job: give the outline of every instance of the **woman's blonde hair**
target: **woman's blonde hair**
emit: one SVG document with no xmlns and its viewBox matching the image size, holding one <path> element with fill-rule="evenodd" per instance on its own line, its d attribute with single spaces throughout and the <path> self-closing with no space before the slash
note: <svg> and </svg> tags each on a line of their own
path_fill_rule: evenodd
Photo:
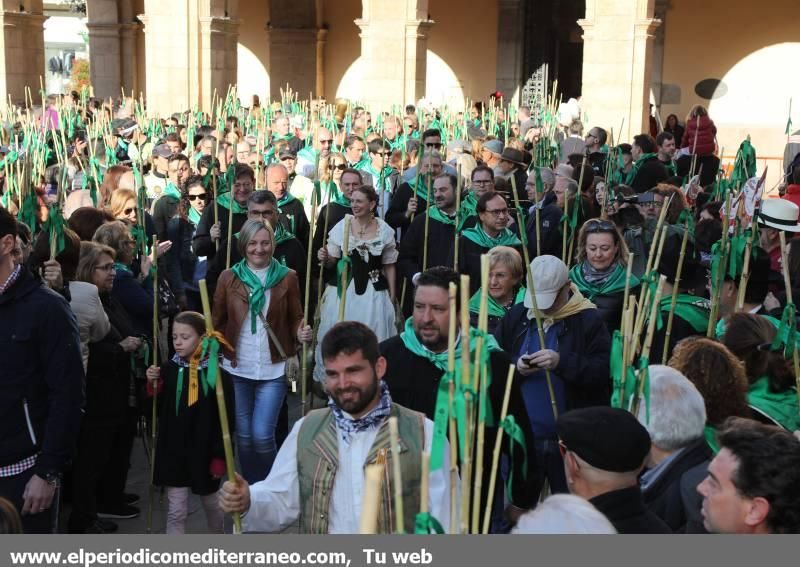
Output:
<svg viewBox="0 0 800 567">
<path fill-rule="evenodd" d="M 274 251 L 274 241 L 275 243 L 274 231 L 270 225 L 270 224 L 261 220 L 255 220 L 251 219 L 246 221 L 242 227 L 238 237 L 238 250 L 242 257 L 242 258 L 246 259 L 247 246 L 251 239 L 261 230 L 265 230 L 269 233 L 273 246 L 273 253 Z"/>
<path fill-rule="evenodd" d="M 700 117 L 708 116 L 708 111 L 703 105 L 697 104 L 692 107 L 686 118 L 687 127 L 690 120 L 695 120 Z"/>
<path fill-rule="evenodd" d="M 127 189 L 115 189 L 111 194 L 109 205 L 112 215 L 116 218 L 118 218 L 124 214 L 124 209 L 129 200 L 133 200 L 136 204 L 136 195 L 133 190 Z"/>
<path fill-rule="evenodd" d="M 333 178 L 333 170 L 332 164 L 334 160 L 341 160 L 346 166 L 347 160 L 343 153 L 334 152 L 334 153 L 329 154 L 327 160 L 321 160 L 319 166 L 320 181 L 330 182 Z"/>
<path fill-rule="evenodd" d="M 516 279 L 518 284 L 522 279 L 525 272 L 522 258 L 516 249 L 506 246 L 496 246 L 488 252 L 489 263 L 490 269 L 499 263 L 503 263 L 510 269 L 512 277 Z"/>
<path fill-rule="evenodd" d="M 616 225 L 611 220 L 597 219 L 588 219 L 581 227 L 579 232 L 577 249 L 576 254 L 576 262 L 583 262 L 586 258 L 586 242 L 589 234 L 600 233 L 610 234 L 612 237 L 617 248 L 617 253 L 614 261 L 623 264 L 627 264 L 629 252 L 625 241 Z"/>
</svg>

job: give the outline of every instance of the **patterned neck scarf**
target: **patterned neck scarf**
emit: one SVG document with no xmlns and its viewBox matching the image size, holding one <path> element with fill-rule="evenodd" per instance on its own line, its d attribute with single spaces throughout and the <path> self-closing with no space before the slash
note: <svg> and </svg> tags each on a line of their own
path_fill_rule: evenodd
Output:
<svg viewBox="0 0 800 567">
<path fill-rule="evenodd" d="M 363 417 L 356 419 L 349 417 L 344 412 L 335 402 L 332 397 L 329 396 L 328 405 L 332 411 L 337 428 L 340 433 L 342 438 L 347 445 L 351 444 L 353 434 L 364 432 L 374 427 L 379 427 L 390 414 L 392 401 L 387 384 L 381 380 L 380 385 L 381 391 L 379 403 L 377 407 Z"/>
</svg>

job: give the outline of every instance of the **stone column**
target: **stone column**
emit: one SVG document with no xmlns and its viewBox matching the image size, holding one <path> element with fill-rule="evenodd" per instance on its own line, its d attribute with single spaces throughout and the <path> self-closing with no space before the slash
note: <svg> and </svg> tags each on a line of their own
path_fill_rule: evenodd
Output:
<svg viewBox="0 0 800 567">
<path fill-rule="evenodd" d="M 657 109 L 662 103 L 663 65 L 664 65 L 665 43 L 666 21 L 666 13 L 669 7 L 669 0 L 655 0 L 654 16 L 661 21 L 661 25 L 659 25 L 655 31 L 653 47 L 652 83 L 653 101 Z M 661 119 L 665 120 L 666 116 Z"/>
<path fill-rule="evenodd" d="M 236 47 L 239 21 L 235 19 L 238 6 L 237 0 L 178 0 L 167 2 L 160 0 L 145 0 L 145 14 L 138 16 L 145 26 L 147 80 L 146 84 L 148 109 L 157 114 L 163 115 L 181 109 L 192 109 L 196 107 L 209 112 L 215 87 L 218 96 L 224 97 L 229 84 L 235 84 L 237 67 Z"/>
<path fill-rule="evenodd" d="M 30 87 L 35 105 L 41 105 L 41 98 L 38 94 L 39 88 L 39 79 L 45 75 L 44 46 L 44 23 L 47 18 L 43 15 L 42 0 L 26 2 L 26 12 L 20 12 L 21 4 L 20 0 L 1 0 L 0 5 L 0 93 L 2 93 L 1 107 L 5 107 L 10 96 L 12 102 L 24 104 L 26 86 Z"/>
<path fill-rule="evenodd" d="M 522 87 L 526 79 L 523 75 L 524 41 L 524 6 L 522 0 L 498 0 L 498 38 L 496 84 L 498 89 L 505 94 L 507 103 L 519 104 Z"/>
<path fill-rule="evenodd" d="M 127 93 L 134 92 L 134 96 L 137 97 L 140 90 L 138 83 L 137 69 L 139 64 L 137 49 L 137 38 L 141 25 L 137 23 L 120 24 L 120 47 L 121 69 L 120 77 L 121 85 Z"/>
<path fill-rule="evenodd" d="M 363 14 L 361 19 L 355 21 L 361 30 L 361 52 L 362 100 L 370 105 L 373 111 L 388 110 L 400 100 L 404 104 L 415 102 L 425 94 L 426 78 L 427 36 L 433 21 L 428 19 L 428 0 L 363 0 Z"/>
<path fill-rule="evenodd" d="M 660 23 L 654 16 L 654 0 L 631 0 L 612 2 L 604 0 L 586 0 L 586 18 L 578 21 L 584 32 L 582 110 L 589 115 L 591 124 L 614 130 L 616 142 L 631 140 L 633 135 L 648 131 L 649 101 L 650 97 L 654 32 Z M 620 124 L 624 118 L 624 128 L 619 132 Z"/>
</svg>

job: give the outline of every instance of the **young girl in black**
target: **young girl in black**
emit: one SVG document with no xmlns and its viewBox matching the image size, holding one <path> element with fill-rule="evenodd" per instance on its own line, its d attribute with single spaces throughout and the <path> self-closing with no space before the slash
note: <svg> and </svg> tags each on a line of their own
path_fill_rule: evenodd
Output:
<svg viewBox="0 0 800 567">
<path fill-rule="evenodd" d="M 208 356 L 201 359 L 202 341 L 205 331 L 205 319 L 199 312 L 185 311 L 175 317 L 172 336 L 175 353 L 172 359 L 158 367 L 152 366 L 147 369 L 148 389 L 152 392 L 152 384 L 158 384 L 159 398 L 159 414 L 153 484 L 167 487 L 168 508 L 166 534 L 184 534 L 190 491 L 200 496 L 204 507 L 210 533 L 223 533 L 223 513 L 218 505 L 216 493 L 220 478 L 225 472 L 224 452 L 215 389 L 208 376 Z M 218 375 L 224 386 L 228 416 L 232 418 L 233 394 L 228 374 L 220 368 Z"/>
</svg>

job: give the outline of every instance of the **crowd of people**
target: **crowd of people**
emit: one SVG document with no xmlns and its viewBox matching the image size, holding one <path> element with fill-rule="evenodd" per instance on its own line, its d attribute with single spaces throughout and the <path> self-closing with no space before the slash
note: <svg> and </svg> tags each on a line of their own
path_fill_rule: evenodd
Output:
<svg viewBox="0 0 800 567">
<path fill-rule="evenodd" d="M 598 125 L 585 131 L 578 115 L 561 124 L 543 107 L 513 109 L 497 99 L 453 115 L 423 103 L 398 113 L 373 113 L 356 104 L 293 100 L 243 108 L 229 95 L 212 114 L 182 111 L 164 119 L 149 118 L 136 100 L 96 101 L 74 96 L 48 97 L 46 111 L 4 124 L 0 169 L 0 347 L 5 367 L 0 373 L 0 525 L 27 532 L 111 533 L 142 512 L 141 495 L 126 491 L 136 438 L 146 440 L 153 484 L 166 490 L 166 534 L 185 532 L 191 493 L 200 498 L 211 534 L 226 531 L 225 514 L 241 515 L 244 531 L 276 532 L 297 524 L 301 533 L 359 533 L 369 464 L 384 465 L 384 487 L 378 494 L 376 532 L 550 533 L 800 533 L 800 449 L 795 305 L 800 279 L 800 156 L 787 164 L 781 198 L 767 194 L 748 141 L 730 169 L 720 165 L 714 123 L 701 105 L 692 108 L 683 124 L 671 115 L 661 131 L 621 143 Z M 302 417 L 290 424 L 289 400 L 299 393 Z"/>
</svg>

